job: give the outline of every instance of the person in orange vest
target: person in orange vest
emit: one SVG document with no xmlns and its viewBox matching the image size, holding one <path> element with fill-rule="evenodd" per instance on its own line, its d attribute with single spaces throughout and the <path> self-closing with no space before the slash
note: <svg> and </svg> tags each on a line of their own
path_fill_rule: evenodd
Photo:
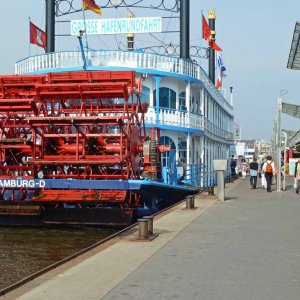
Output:
<svg viewBox="0 0 300 300">
<path fill-rule="evenodd" d="M 267 156 L 267 160 L 264 164 L 262 168 L 262 172 L 264 172 L 266 181 L 267 183 L 267 192 L 271 192 L 271 185 L 273 176 L 275 173 L 275 168 L 274 163 L 271 156 Z"/>
</svg>

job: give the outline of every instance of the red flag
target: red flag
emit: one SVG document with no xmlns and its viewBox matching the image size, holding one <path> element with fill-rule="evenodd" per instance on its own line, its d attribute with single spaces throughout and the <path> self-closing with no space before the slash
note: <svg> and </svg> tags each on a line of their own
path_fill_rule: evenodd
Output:
<svg viewBox="0 0 300 300">
<path fill-rule="evenodd" d="M 203 14 L 202 15 L 202 38 L 208 41 L 211 48 L 212 48 L 217 51 L 222 51 L 222 50 L 215 42 L 211 37 L 211 31 L 209 26 Z"/>
<path fill-rule="evenodd" d="M 222 80 L 220 75 L 219 77 L 216 84 L 216 89 L 219 89 L 217 90 L 221 89 L 222 84 Z"/>
<path fill-rule="evenodd" d="M 46 47 L 46 33 L 39 28 L 31 22 L 30 23 L 30 43 L 38 46 L 44 48 Z"/>
<path fill-rule="evenodd" d="M 100 6 L 98 6 L 95 2 L 95 0 L 83 0 L 83 10 L 90 10 L 101 16 L 102 14 L 102 12 Z"/>
<path fill-rule="evenodd" d="M 209 42 L 210 47 L 217 51 L 223 51 L 215 42 L 215 41 L 211 39 Z"/>
<path fill-rule="evenodd" d="M 210 40 L 211 36 L 211 31 L 209 26 L 203 14 L 202 17 L 202 38 L 208 41 Z"/>
</svg>

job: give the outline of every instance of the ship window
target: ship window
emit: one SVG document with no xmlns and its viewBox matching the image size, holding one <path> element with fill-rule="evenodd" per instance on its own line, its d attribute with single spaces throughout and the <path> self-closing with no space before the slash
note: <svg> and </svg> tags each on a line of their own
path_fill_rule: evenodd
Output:
<svg viewBox="0 0 300 300">
<path fill-rule="evenodd" d="M 174 141 L 170 138 L 166 136 L 164 136 L 160 138 L 160 143 L 161 145 L 170 146 L 171 150 L 176 150 L 176 147 Z M 168 166 L 169 158 L 169 152 L 163 152 L 161 155 L 161 159 L 162 167 L 164 167 Z"/>
<path fill-rule="evenodd" d="M 181 92 L 179 95 L 179 110 L 187 111 L 185 110 L 187 110 L 186 103 L 186 95 L 185 97 L 186 93 L 185 92 Z"/>
<path fill-rule="evenodd" d="M 179 160 L 184 163 L 186 163 L 187 155 L 187 143 L 186 138 L 178 138 L 178 146 Z"/>
<path fill-rule="evenodd" d="M 141 103 L 148 103 L 149 105 L 150 101 L 150 90 L 147 86 L 143 86 L 142 92 L 140 96 L 141 98 Z"/>
<path fill-rule="evenodd" d="M 159 98 L 160 96 L 159 106 L 162 107 L 167 108 L 176 109 L 176 94 L 174 90 L 167 88 L 163 87 L 159 89 Z M 155 89 L 153 93 L 154 101 L 154 106 L 156 106 L 156 91 Z"/>
</svg>

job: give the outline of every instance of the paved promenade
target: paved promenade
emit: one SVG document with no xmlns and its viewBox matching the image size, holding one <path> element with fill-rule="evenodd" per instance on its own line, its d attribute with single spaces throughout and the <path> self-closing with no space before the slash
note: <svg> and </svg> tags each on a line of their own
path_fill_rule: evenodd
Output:
<svg viewBox="0 0 300 300">
<path fill-rule="evenodd" d="M 231 184 L 224 203 L 219 202 L 210 196 L 199 196 L 196 200 L 197 209 L 192 211 L 185 210 L 183 205 L 179 205 L 170 213 L 155 220 L 154 231 L 160 234 L 153 242 L 134 242 L 135 234 L 122 238 L 107 248 L 70 267 L 59 269 L 3 297 L 5 299 L 98 299 L 213 299 L 243 299 L 263 300 L 268 299 L 300 299 L 300 195 L 296 195 L 291 187 L 288 191 L 268 193 L 260 188 L 251 191 L 248 178 Z"/>
</svg>

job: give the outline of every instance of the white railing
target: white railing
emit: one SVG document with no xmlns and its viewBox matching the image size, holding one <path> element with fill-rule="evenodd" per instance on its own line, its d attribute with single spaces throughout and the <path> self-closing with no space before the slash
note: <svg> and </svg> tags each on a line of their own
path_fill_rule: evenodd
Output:
<svg viewBox="0 0 300 300">
<path fill-rule="evenodd" d="M 210 138 L 221 141 L 226 140 L 229 142 L 233 142 L 233 133 L 229 131 L 227 131 L 214 124 L 205 118 L 204 121 L 204 126 L 206 133 Z"/>
<path fill-rule="evenodd" d="M 202 116 L 201 115 L 184 111 L 172 110 L 163 108 L 159 108 L 159 112 L 156 116 L 156 107 L 149 107 L 145 116 L 145 124 L 164 125 L 184 128 L 191 129 L 202 130 L 207 135 L 211 138 L 222 142 L 225 140 L 232 142 L 233 140 L 233 133 L 225 130 L 215 125 Z M 158 119 L 158 123 L 156 123 L 156 119 Z"/>
<path fill-rule="evenodd" d="M 111 67 L 153 70 L 162 72 L 179 74 L 195 78 L 203 82 L 204 85 L 207 90 L 218 103 L 222 107 L 231 115 L 233 115 L 232 107 L 223 96 L 215 87 L 201 67 L 195 63 L 184 60 L 179 58 L 162 55 L 124 51 L 111 51 L 102 50 L 98 51 L 90 51 L 88 54 L 88 69 L 99 69 L 107 67 Z M 82 69 L 83 64 L 82 59 L 81 52 L 68 51 L 64 52 L 57 52 L 29 57 L 20 61 L 15 64 L 15 74 L 21 74 L 37 72 L 42 72 L 60 69 Z"/>
<path fill-rule="evenodd" d="M 158 125 L 163 125 L 179 127 L 200 130 L 204 130 L 203 123 L 203 116 L 196 114 L 183 111 L 174 110 L 159 108 L 159 112 L 157 117 L 156 114 L 156 109 L 153 107 L 149 107 L 147 112 L 145 116 L 145 123 L 148 124 L 153 124 L 153 125 L 157 124 L 155 119 L 158 117 Z"/>
</svg>

